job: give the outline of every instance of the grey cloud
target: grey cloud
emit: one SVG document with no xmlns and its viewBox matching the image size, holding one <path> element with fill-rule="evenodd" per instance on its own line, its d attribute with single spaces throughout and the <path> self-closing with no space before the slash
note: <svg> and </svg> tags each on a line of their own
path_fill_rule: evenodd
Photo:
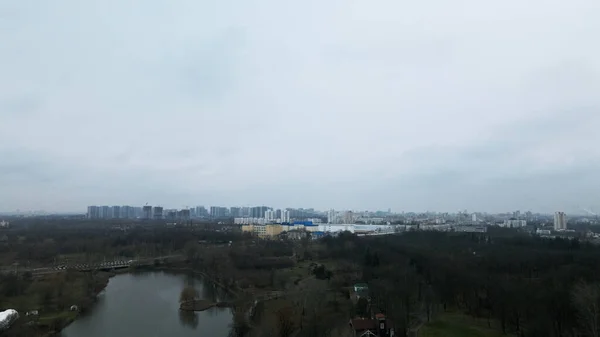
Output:
<svg viewBox="0 0 600 337">
<path fill-rule="evenodd" d="M 187 204 L 269 204 L 280 207 L 431 209 L 448 210 L 464 209 L 501 210 L 517 208 L 547 210 L 598 201 L 598 169 L 600 113 L 600 67 L 596 38 L 600 27 L 595 0 L 484 3 L 473 0 L 455 2 L 405 3 L 390 0 L 356 3 L 311 0 L 287 5 L 273 0 L 258 3 L 229 1 L 125 2 L 114 0 L 91 2 L 68 0 L 40 3 L 26 0 L 0 4 L 0 145 L 4 155 L 0 157 L 0 210 L 43 206 L 51 210 L 83 210 L 87 203 L 157 203 L 176 206 Z"/>
<path fill-rule="evenodd" d="M 0 118 L 28 118 L 33 116 L 42 108 L 43 104 L 41 97 L 35 94 L 25 94 L 23 95 L 19 95 L 7 97 L 6 98 L 0 97 Z"/>
</svg>

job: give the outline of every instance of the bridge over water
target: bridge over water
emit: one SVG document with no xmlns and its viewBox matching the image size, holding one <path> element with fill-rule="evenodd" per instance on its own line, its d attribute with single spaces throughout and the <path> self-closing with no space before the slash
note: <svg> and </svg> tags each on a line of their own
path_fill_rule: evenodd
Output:
<svg viewBox="0 0 600 337">
<path fill-rule="evenodd" d="M 107 270 L 127 268 L 134 266 L 146 266 L 153 265 L 157 261 L 161 263 L 173 258 L 182 257 L 179 255 L 173 255 L 169 256 L 164 256 L 160 257 L 128 260 L 121 259 L 109 261 L 80 263 L 73 263 L 65 264 L 53 267 L 50 269 L 54 271 L 73 270 L 78 271 Z"/>
</svg>

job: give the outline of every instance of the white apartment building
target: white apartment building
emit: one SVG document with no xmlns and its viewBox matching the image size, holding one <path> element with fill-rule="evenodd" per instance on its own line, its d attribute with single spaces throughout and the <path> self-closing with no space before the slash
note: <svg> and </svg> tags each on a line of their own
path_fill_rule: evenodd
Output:
<svg viewBox="0 0 600 337">
<path fill-rule="evenodd" d="M 554 230 L 559 231 L 568 229 L 567 228 L 566 223 L 567 225 L 566 216 L 564 212 L 557 211 L 559 212 L 555 212 L 554 217 Z"/>
<path fill-rule="evenodd" d="M 289 210 L 282 210 L 281 213 L 281 222 L 289 222 L 291 221 L 290 214 Z"/>
<path fill-rule="evenodd" d="M 504 220 L 502 227 L 515 228 L 525 227 L 527 223 L 526 220 L 516 220 L 513 219 L 509 220 Z"/>
<path fill-rule="evenodd" d="M 275 217 L 275 211 L 271 210 L 267 210 L 266 212 L 265 210 L 265 220 L 268 222 L 274 222 L 276 220 Z"/>
<path fill-rule="evenodd" d="M 330 224 L 334 224 L 336 219 L 336 213 L 334 209 L 330 209 L 327 214 L 327 222 Z"/>
</svg>

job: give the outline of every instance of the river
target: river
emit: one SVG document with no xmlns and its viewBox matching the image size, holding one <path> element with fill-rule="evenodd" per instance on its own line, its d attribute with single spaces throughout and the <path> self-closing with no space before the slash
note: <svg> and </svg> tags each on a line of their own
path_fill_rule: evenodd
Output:
<svg viewBox="0 0 600 337">
<path fill-rule="evenodd" d="M 224 337 L 228 336 L 232 320 L 231 308 L 212 308 L 202 312 L 182 312 L 178 310 L 180 292 L 186 286 L 193 286 L 198 290 L 202 298 L 217 302 L 228 299 L 227 293 L 209 281 L 196 276 L 158 272 L 147 272 L 136 274 L 121 274 L 111 278 L 105 290 L 98 295 L 98 300 L 90 312 L 81 316 L 61 332 L 62 337 L 134 337 L 138 336 L 151 337 L 160 337 L 164 336 L 175 337 Z"/>
</svg>

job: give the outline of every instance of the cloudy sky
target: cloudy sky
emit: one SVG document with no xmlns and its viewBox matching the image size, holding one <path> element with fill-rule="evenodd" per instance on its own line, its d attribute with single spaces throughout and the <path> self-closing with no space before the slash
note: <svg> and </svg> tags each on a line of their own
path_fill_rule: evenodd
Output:
<svg viewBox="0 0 600 337">
<path fill-rule="evenodd" d="M 268 0 L 90 0 L 20 1 L 0 0 L 0 211 L 43 209 L 50 211 L 83 211 L 88 204 L 161 204 L 168 207 L 200 205 L 256 205 L 350 209 L 509 211 L 517 209 L 550 212 L 556 210 L 576 211 L 580 207 L 600 210 L 600 4 L 599 0 L 506 0 L 502 1 L 456 0 L 399 1 L 315 0 L 294 1 Z"/>
</svg>

